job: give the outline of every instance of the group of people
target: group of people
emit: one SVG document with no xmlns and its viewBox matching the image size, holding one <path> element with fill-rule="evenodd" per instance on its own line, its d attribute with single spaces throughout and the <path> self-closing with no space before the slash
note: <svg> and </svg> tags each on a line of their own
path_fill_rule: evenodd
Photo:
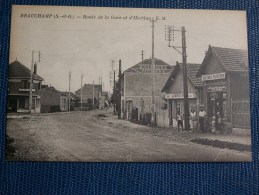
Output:
<svg viewBox="0 0 259 195">
<path fill-rule="evenodd" d="M 204 107 L 200 107 L 200 109 L 198 115 L 198 117 L 196 111 L 192 108 L 189 116 L 189 120 L 190 130 L 195 131 L 197 130 L 198 126 L 197 126 L 199 121 L 199 128 L 201 132 L 205 132 L 205 121 L 206 113 L 203 108 Z M 177 116 L 177 123 L 178 131 L 183 131 L 183 120 L 184 116 L 182 115 L 180 111 L 178 111 Z"/>
</svg>

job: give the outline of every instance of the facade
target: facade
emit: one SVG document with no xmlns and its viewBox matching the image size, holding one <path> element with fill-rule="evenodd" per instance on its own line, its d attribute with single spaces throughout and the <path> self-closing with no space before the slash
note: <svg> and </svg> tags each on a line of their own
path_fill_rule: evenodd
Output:
<svg viewBox="0 0 259 195">
<path fill-rule="evenodd" d="M 69 96 L 70 98 L 70 111 L 76 110 L 74 109 L 77 107 L 79 107 L 80 98 L 75 95 L 74 93 L 70 92 L 70 93 L 66 91 L 67 92 L 61 92 L 61 94 L 65 96 L 68 102 L 67 104 L 69 104 Z"/>
<path fill-rule="evenodd" d="M 121 95 L 122 93 L 121 102 L 121 111 L 122 117 L 132 121 L 133 111 L 135 114 L 135 120 L 139 120 L 141 114 L 146 113 L 151 113 L 152 89 L 152 59 L 146 59 L 124 71 L 121 77 Z M 161 98 L 161 89 L 168 78 L 173 68 L 173 67 L 169 65 L 163 61 L 159 59 L 155 59 L 154 89 L 154 99 L 156 114 L 156 122 L 158 122 L 160 117 L 160 112 L 159 112 L 163 102 Z"/>
<path fill-rule="evenodd" d="M 102 91 L 102 85 L 96 84 L 84 84 L 82 88 L 82 101 L 83 105 L 93 106 L 92 105 L 92 101 L 94 96 L 95 104 L 95 105 L 99 106 L 99 98 L 100 94 Z M 79 103 L 81 100 L 81 89 L 78 89 L 75 93 L 76 96 L 80 98 Z"/>
<path fill-rule="evenodd" d="M 176 118 L 179 111 L 182 115 L 184 112 L 184 100 L 183 81 L 183 77 L 182 64 L 177 63 L 177 64 L 168 79 L 163 88 L 161 92 L 164 93 L 164 98 L 166 99 L 167 107 L 164 121 L 163 126 L 168 127 L 176 127 L 177 123 Z M 187 68 L 188 95 L 189 105 L 189 110 L 194 109 L 197 113 L 199 106 L 199 105 L 203 103 L 203 87 L 202 83 L 201 78 L 197 78 L 196 75 L 201 65 L 199 64 L 187 64 L 186 68 Z"/>
<path fill-rule="evenodd" d="M 31 70 L 16 60 L 9 65 L 9 69 L 8 90 L 8 112 L 29 113 L 29 108 L 30 88 L 30 84 Z M 38 75 L 37 74 L 37 66 L 35 63 L 32 77 L 33 79 L 32 100 L 32 108 L 31 112 L 34 113 L 40 113 L 41 103 L 41 87 L 43 79 Z"/>
<path fill-rule="evenodd" d="M 43 86 L 42 89 L 41 113 L 47 113 L 64 111 L 68 111 L 68 98 L 66 94 L 61 92 L 57 90 L 53 87 Z"/>
<path fill-rule="evenodd" d="M 204 91 L 204 104 L 209 120 L 215 120 L 216 125 L 220 117 L 221 119 L 222 117 L 227 129 L 231 129 L 234 131 L 239 131 L 243 133 L 250 133 L 250 112 L 249 89 L 248 66 L 248 55 L 246 50 L 233 49 L 216 47 L 209 46 L 208 51 L 197 74 L 198 77 L 201 77 L 203 83 Z"/>
</svg>

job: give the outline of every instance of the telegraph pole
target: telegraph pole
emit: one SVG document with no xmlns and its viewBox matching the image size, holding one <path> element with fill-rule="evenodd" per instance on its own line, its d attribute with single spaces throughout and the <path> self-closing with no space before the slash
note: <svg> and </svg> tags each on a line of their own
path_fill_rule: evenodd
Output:
<svg viewBox="0 0 259 195">
<path fill-rule="evenodd" d="M 31 63 L 31 67 L 30 82 L 30 89 L 29 104 L 29 112 L 31 115 L 32 105 L 32 96 L 33 82 L 33 73 L 34 59 L 34 50 L 32 50 L 32 56 Z"/>
<path fill-rule="evenodd" d="M 152 21 L 152 92 L 151 105 L 152 103 L 151 108 L 152 113 L 151 117 L 151 121 L 152 125 L 155 125 L 155 108 L 154 91 L 155 77 L 154 79 L 155 75 L 155 65 L 154 50 L 154 23 L 155 21 L 152 17 L 151 23 Z"/>
<path fill-rule="evenodd" d="M 93 109 L 94 111 L 94 106 L 95 102 L 94 97 L 95 97 L 94 92 L 95 88 L 94 90 L 94 79 L 93 81 L 93 102 L 92 100 L 93 105 Z"/>
<path fill-rule="evenodd" d="M 121 58 L 119 61 L 119 68 L 118 83 L 118 101 L 117 99 L 118 107 L 118 119 L 121 119 Z"/>
<path fill-rule="evenodd" d="M 182 39 L 182 52 L 183 70 L 183 80 L 184 98 L 184 116 L 185 126 L 185 130 L 189 130 L 189 108 L 188 91 L 187 74 L 187 61 L 186 46 L 185 27 L 181 27 Z"/>
<path fill-rule="evenodd" d="M 175 30 L 173 25 L 173 29 L 172 26 L 168 26 L 168 37 L 169 45 L 167 46 L 174 48 L 176 51 L 182 55 L 182 66 L 183 78 L 184 102 L 184 122 L 185 130 L 189 130 L 189 106 L 188 91 L 187 72 L 187 63 L 186 44 L 186 40 L 185 33 L 186 31 L 184 26 L 181 27 L 181 30 Z M 174 32 L 176 31 L 180 31 L 182 36 L 182 46 L 172 46 L 171 44 L 172 38 L 173 40 L 174 42 Z M 178 48 L 182 48 L 182 51 L 178 50 Z M 173 37 L 172 37 L 171 32 L 173 32 Z"/>
<path fill-rule="evenodd" d="M 33 74 L 35 70 L 34 69 L 34 64 L 35 66 L 36 62 L 34 62 L 34 56 L 35 52 L 36 51 L 32 50 L 32 54 L 31 65 L 30 80 L 30 85 L 29 100 L 29 113 L 31 114 L 33 98 L 32 92 L 33 90 Z M 41 56 L 41 54 L 39 50 L 38 57 L 38 62 L 40 62 Z"/>
<path fill-rule="evenodd" d="M 81 107 L 80 105 L 81 108 L 81 112 L 82 110 L 82 103 L 83 105 L 82 96 L 82 89 L 83 77 L 83 73 L 81 76 L 81 86 L 80 97 L 80 101 Z"/>
<path fill-rule="evenodd" d="M 145 51 L 141 50 L 141 54 L 142 58 L 141 58 L 143 62 L 144 58 L 144 52 Z"/>
<path fill-rule="evenodd" d="M 113 89 L 113 113 L 115 116 L 116 112 L 115 104 L 116 100 L 115 102 L 116 97 L 115 88 L 115 70 L 114 72 L 114 76 Z"/>
<path fill-rule="evenodd" d="M 71 101 L 70 90 L 71 76 L 71 71 L 69 71 L 69 100 L 68 109 L 70 112 L 70 103 Z"/>
</svg>

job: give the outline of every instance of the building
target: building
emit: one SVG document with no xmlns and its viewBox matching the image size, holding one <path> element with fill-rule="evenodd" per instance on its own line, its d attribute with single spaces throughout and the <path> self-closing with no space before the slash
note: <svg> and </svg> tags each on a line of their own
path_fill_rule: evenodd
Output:
<svg viewBox="0 0 259 195">
<path fill-rule="evenodd" d="M 177 124 L 176 117 L 178 112 L 182 113 L 183 115 L 184 111 L 184 102 L 183 79 L 183 75 L 182 64 L 178 63 L 177 63 L 174 69 L 168 78 L 166 82 L 161 91 L 163 93 L 167 103 L 165 116 L 163 126 L 166 127 L 172 126 L 176 128 Z M 203 85 L 201 79 L 202 78 L 197 78 L 196 75 L 201 65 L 199 64 L 192 64 L 188 63 L 186 67 L 187 69 L 188 96 L 189 104 L 189 110 L 193 109 L 197 112 L 199 106 L 203 101 Z"/>
<path fill-rule="evenodd" d="M 31 70 L 16 60 L 9 65 L 9 69 L 8 90 L 8 112 L 29 113 L 29 106 L 30 90 L 30 86 Z M 31 112 L 34 113 L 40 113 L 41 103 L 41 87 L 43 79 L 43 78 L 38 75 L 37 72 L 37 64 L 35 64 L 32 76 L 33 80 L 32 97 L 32 108 Z"/>
<path fill-rule="evenodd" d="M 96 84 L 84 84 L 82 88 L 82 101 L 83 105 L 86 105 L 91 107 L 93 103 L 93 98 L 94 96 L 94 100 L 96 108 L 100 107 L 99 106 L 99 98 L 100 94 L 102 91 L 102 85 Z M 75 93 L 76 96 L 79 97 L 80 100 L 78 101 L 81 101 L 81 89 L 78 89 Z"/>
<path fill-rule="evenodd" d="M 61 92 L 63 95 L 67 97 L 69 103 L 69 96 L 70 98 L 70 111 L 74 111 L 77 106 L 78 109 L 80 101 L 80 100 L 81 99 L 74 94 L 75 93 L 70 92 L 70 93 L 66 91 L 67 92 Z"/>
<path fill-rule="evenodd" d="M 121 111 L 122 117 L 131 120 L 140 120 L 140 115 L 147 113 L 151 113 L 152 93 L 152 59 L 146 59 L 124 71 L 121 77 Z M 161 98 L 161 89 L 168 78 L 173 68 L 173 67 L 169 65 L 163 61 L 159 59 L 155 59 L 154 89 L 154 99 L 156 114 L 156 123 L 159 123 L 160 119 L 160 109 L 163 102 Z M 134 114 L 131 113 L 134 112 Z"/>
<path fill-rule="evenodd" d="M 231 129 L 236 132 L 250 133 L 250 111 L 249 104 L 250 106 L 249 95 L 248 60 L 248 54 L 246 50 L 224 48 L 209 46 L 209 47 L 201 66 L 197 74 L 198 77 L 201 77 L 203 83 L 204 91 L 204 103 L 206 111 L 208 115 L 209 120 L 216 120 L 216 125 L 219 117 L 223 118 L 225 129 Z"/>
<path fill-rule="evenodd" d="M 47 113 L 64 111 L 68 111 L 68 98 L 66 93 L 63 93 L 57 90 L 53 87 L 52 86 L 50 87 L 46 85 L 43 85 L 42 88 L 41 107 L 41 112 L 43 113 Z"/>
</svg>

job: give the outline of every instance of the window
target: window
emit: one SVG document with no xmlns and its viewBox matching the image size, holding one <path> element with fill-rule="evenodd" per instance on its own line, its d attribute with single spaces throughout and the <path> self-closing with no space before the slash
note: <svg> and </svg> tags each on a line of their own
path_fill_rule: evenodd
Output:
<svg viewBox="0 0 259 195">
<path fill-rule="evenodd" d="M 41 82 L 39 82 L 38 85 L 38 90 L 41 90 Z"/>
<path fill-rule="evenodd" d="M 32 109 L 35 109 L 36 99 L 34 97 L 32 100 Z"/>
<path fill-rule="evenodd" d="M 27 81 L 29 80 L 22 80 L 22 88 L 25 89 L 29 89 L 29 84 L 31 84 Z"/>
<path fill-rule="evenodd" d="M 25 97 L 20 97 L 19 100 L 19 108 L 20 108 L 24 109 L 25 107 Z"/>
</svg>

